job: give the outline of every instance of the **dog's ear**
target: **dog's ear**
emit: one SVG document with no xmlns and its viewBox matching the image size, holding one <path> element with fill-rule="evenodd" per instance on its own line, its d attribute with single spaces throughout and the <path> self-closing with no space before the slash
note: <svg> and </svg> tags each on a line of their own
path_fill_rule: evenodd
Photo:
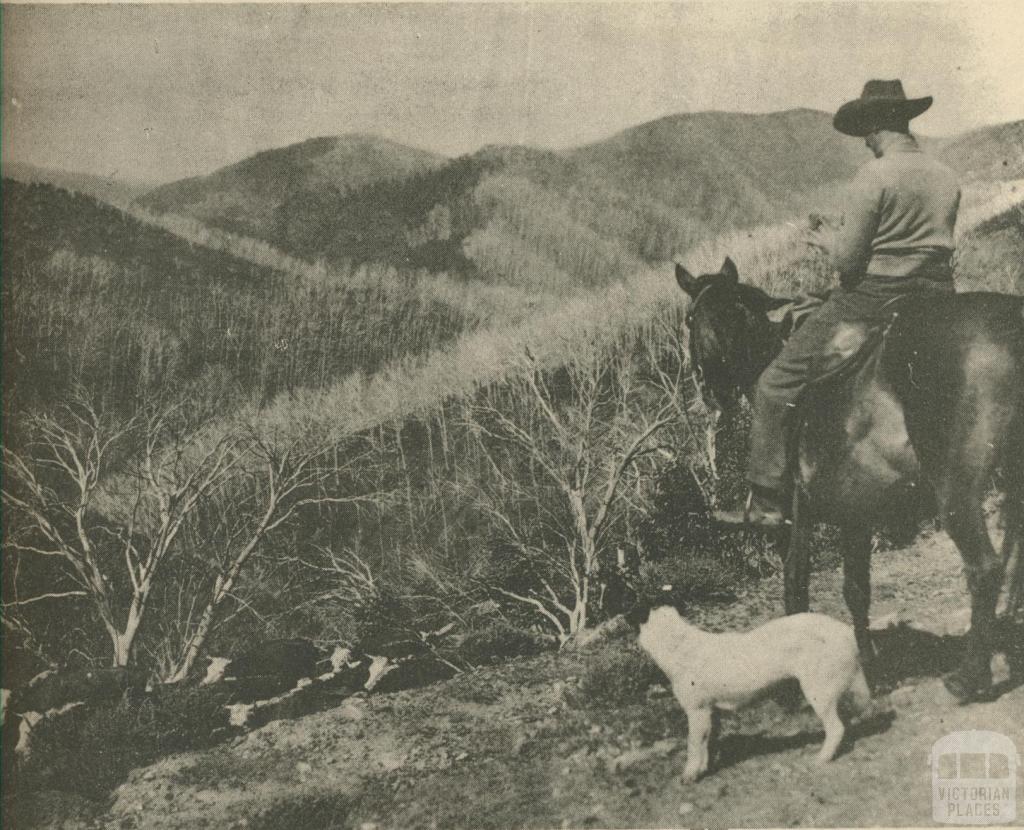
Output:
<svg viewBox="0 0 1024 830">
<path fill-rule="evenodd" d="M 624 616 L 627 622 L 634 628 L 638 628 L 647 622 L 653 610 L 663 606 L 674 606 L 672 591 L 673 587 L 670 583 L 662 586 L 655 596 L 648 595 L 638 599 L 634 605 Z"/>
</svg>

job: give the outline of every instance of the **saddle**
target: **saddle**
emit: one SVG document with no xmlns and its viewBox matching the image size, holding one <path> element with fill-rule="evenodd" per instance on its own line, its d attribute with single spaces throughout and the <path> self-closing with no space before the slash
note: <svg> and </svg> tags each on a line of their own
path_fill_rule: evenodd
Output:
<svg viewBox="0 0 1024 830">
<path fill-rule="evenodd" d="M 898 318 L 901 307 L 916 295 L 910 294 L 899 294 L 885 302 L 879 311 L 887 312 L 886 320 L 868 328 L 863 340 L 846 356 L 823 372 L 814 376 L 808 383 L 804 395 L 840 378 L 844 378 L 855 373 L 868 362 L 879 355 L 887 335 Z M 786 311 L 782 321 L 782 336 L 785 341 L 828 299 L 829 292 L 813 292 L 798 297 Z"/>
<path fill-rule="evenodd" d="M 783 340 L 787 340 L 796 331 L 800 328 L 810 315 L 820 307 L 828 298 L 830 292 L 814 292 L 804 295 L 800 295 L 788 305 L 784 307 L 785 311 L 781 321 L 781 335 Z"/>
</svg>

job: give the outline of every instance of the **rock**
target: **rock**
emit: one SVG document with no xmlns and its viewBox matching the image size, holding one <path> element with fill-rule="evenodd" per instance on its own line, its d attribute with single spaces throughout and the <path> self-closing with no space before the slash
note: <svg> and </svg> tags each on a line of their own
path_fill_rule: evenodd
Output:
<svg viewBox="0 0 1024 830">
<path fill-rule="evenodd" d="M 579 632 L 564 643 L 562 650 L 566 652 L 583 651 L 605 641 L 631 633 L 631 628 L 623 616 L 619 615 L 594 627 Z"/>
<path fill-rule="evenodd" d="M 610 760 L 610 771 L 614 773 L 620 773 L 638 764 L 656 757 L 664 757 L 675 751 L 678 745 L 675 739 L 663 739 L 646 748 L 640 748 L 627 751 Z"/>
<path fill-rule="evenodd" d="M 996 684 L 1007 683 L 1011 678 L 1011 668 L 1009 663 L 1005 654 L 1001 653 L 997 653 L 994 657 L 992 662 L 993 682 Z"/>
<path fill-rule="evenodd" d="M 916 684 L 904 684 L 893 690 L 889 695 L 889 700 L 892 705 L 902 706 L 908 704 L 916 694 Z"/>
<path fill-rule="evenodd" d="M 336 710 L 338 714 L 347 719 L 355 721 L 362 720 L 365 716 L 365 703 L 359 699 L 354 700 L 348 699 Z"/>
</svg>

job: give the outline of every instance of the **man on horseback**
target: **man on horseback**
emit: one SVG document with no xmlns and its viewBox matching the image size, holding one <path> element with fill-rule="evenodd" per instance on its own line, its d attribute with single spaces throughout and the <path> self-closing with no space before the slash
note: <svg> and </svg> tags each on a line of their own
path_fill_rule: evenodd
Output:
<svg viewBox="0 0 1024 830">
<path fill-rule="evenodd" d="M 887 308 L 896 297 L 953 291 L 952 257 L 960 191 L 954 172 L 922 152 L 908 128 L 909 121 L 927 110 L 933 98 L 906 99 L 901 82 L 872 80 L 866 84 L 860 97 L 843 105 L 834 116 L 833 127 L 844 134 L 863 138 L 875 157 L 860 169 L 850 187 L 840 228 L 829 254 L 840 285 L 792 337 L 760 377 L 754 398 L 748 474 L 751 490 L 745 510 L 717 512 L 720 522 L 775 529 L 787 522 L 786 507 L 792 486 L 789 458 L 795 407 L 806 385 L 825 374 L 858 350 L 870 329 L 887 321 Z"/>
</svg>

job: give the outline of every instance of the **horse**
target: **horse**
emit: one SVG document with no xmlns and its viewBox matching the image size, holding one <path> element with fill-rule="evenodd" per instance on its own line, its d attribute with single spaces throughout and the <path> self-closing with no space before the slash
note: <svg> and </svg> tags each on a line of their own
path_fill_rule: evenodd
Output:
<svg viewBox="0 0 1024 830">
<path fill-rule="evenodd" d="M 784 532 L 784 602 L 787 615 L 809 610 L 809 536 L 815 521 L 839 526 L 844 574 L 843 592 L 866 667 L 873 657 L 869 630 L 870 566 L 873 533 L 895 509 L 927 503 L 960 550 L 971 596 L 971 617 L 964 656 L 943 682 L 961 704 L 992 695 L 991 660 L 1003 574 L 1014 572 L 1009 605 L 1015 608 L 1021 603 L 1020 556 L 1024 502 L 1024 297 L 975 291 L 900 300 L 883 330 L 854 332 L 855 354 L 840 369 L 808 387 L 796 410 L 790 456 L 794 473 L 790 526 Z M 727 257 L 719 273 L 695 276 L 676 263 L 676 281 L 690 299 L 686 316 L 691 366 L 708 409 L 716 418 L 733 410 L 742 395 L 751 400 L 759 375 L 783 348 L 787 323 L 770 319 L 792 301 L 740 282 L 735 264 Z M 993 487 L 1000 491 L 1005 532 L 999 554 L 988 534 L 984 504 Z"/>
</svg>

